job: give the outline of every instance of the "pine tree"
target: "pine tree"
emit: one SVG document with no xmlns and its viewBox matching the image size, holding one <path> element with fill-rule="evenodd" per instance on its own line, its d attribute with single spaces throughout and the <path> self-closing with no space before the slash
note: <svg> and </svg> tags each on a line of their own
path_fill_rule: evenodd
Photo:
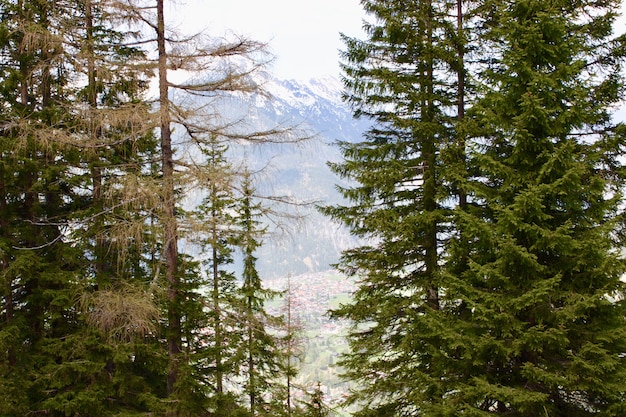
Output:
<svg viewBox="0 0 626 417">
<path fill-rule="evenodd" d="M 146 167 L 156 151 L 156 142 L 153 134 L 154 122 L 149 113 L 150 109 L 145 97 L 150 71 L 146 71 L 143 63 L 146 59 L 146 53 L 132 44 L 138 39 L 133 32 L 121 32 L 115 27 L 120 23 L 110 19 L 118 10 L 105 2 L 93 0 L 84 0 L 84 29 L 77 25 L 71 52 L 76 55 L 77 68 L 88 81 L 75 97 L 76 116 L 75 131 L 91 174 L 92 205 L 85 214 L 86 219 L 84 227 L 90 234 L 81 238 L 90 242 L 93 247 L 88 250 L 93 261 L 91 270 L 95 275 L 97 288 L 111 284 L 114 275 L 124 275 L 119 268 L 125 261 L 125 251 L 142 242 L 133 231 L 117 232 L 122 214 L 118 208 L 123 207 L 136 212 L 145 211 L 145 202 L 136 203 L 141 195 L 137 190 L 125 190 L 134 180 L 140 183 Z M 133 194 L 135 202 L 129 201 L 128 194 Z"/>
<path fill-rule="evenodd" d="M 130 413 L 162 411 L 165 393 L 164 374 L 166 363 L 159 337 L 159 289 L 154 285 L 159 269 L 154 256 L 160 235 L 145 225 L 153 222 L 157 205 L 152 192 L 157 145 L 154 133 L 155 121 L 145 95 L 152 72 L 145 67 L 146 53 L 135 45 L 139 35 L 132 28 L 132 21 L 120 14 L 119 4 L 105 1 L 86 0 L 76 5 L 84 12 L 84 29 L 78 24 L 73 38 L 77 67 L 87 81 L 76 97 L 77 121 L 74 127 L 90 178 L 91 199 L 89 207 L 82 214 L 82 230 L 73 236 L 82 246 L 90 263 L 85 273 L 86 283 L 80 298 L 85 327 L 78 336 L 87 343 L 84 361 L 94 358 L 101 361 L 102 378 L 98 385 L 106 395 L 105 406 L 108 412 Z"/>
<path fill-rule="evenodd" d="M 228 148 L 215 134 L 201 146 L 206 161 L 203 165 L 204 173 L 203 188 L 207 192 L 197 213 L 202 253 L 206 254 L 207 275 L 206 284 L 208 295 L 206 299 L 207 330 L 209 334 L 205 337 L 206 348 L 203 353 L 206 363 L 205 372 L 214 392 L 209 407 L 215 410 L 215 415 L 228 415 L 234 407 L 238 406 L 236 396 L 225 385 L 227 381 L 235 379 L 240 373 L 240 368 L 245 360 L 240 352 L 244 331 L 239 320 L 239 289 L 233 269 L 234 258 L 233 254 L 238 234 L 237 220 L 235 214 L 237 209 L 234 185 L 236 174 L 226 156 Z"/>
<path fill-rule="evenodd" d="M 265 307 L 266 300 L 279 296 L 277 292 L 264 288 L 256 266 L 255 252 L 261 245 L 261 240 L 266 231 L 259 220 L 264 211 L 262 205 L 255 201 L 255 190 L 252 183 L 251 174 L 248 170 L 244 170 L 242 179 L 238 218 L 239 234 L 237 244 L 243 253 L 243 280 L 241 291 L 243 304 L 242 323 L 244 330 L 243 345 L 246 357 L 245 372 L 245 389 L 247 393 L 251 415 L 284 415 L 284 406 L 271 398 L 279 392 L 280 379 L 290 369 L 284 369 L 283 351 L 279 349 L 280 337 L 275 331 L 283 327 L 281 318 L 268 313 Z M 276 334 L 271 334 L 272 328 Z"/>
<path fill-rule="evenodd" d="M 321 385 L 319 380 L 313 392 L 307 392 L 308 397 L 307 402 L 303 402 L 304 408 L 302 415 L 308 417 L 328 417 L 334 415 L 329 408 L 324 402 L 324 394 L 321 389 Z"/>
<path fill-rule="evenodd" d="M 66 127 L 73 117 L 67 110 L 67 97 L 74 92 L 63 66 L 69 63 L 63 53 L 62 35 L 64 16 L 74 16 L 77 12 L 69 6 L 43 2 L 0 2 L 2 21 L 1 49 L 4 63 L 0 77 L 0 99 L 3 110 L 0 140 L 1 170 L 0 204 L 2 223 L 0 234 L 2 290 L 2 303 L 0 310 L 6 318 L 0 328 L 2 358 L 0 364 L 2 382 L 0 386 L 1 412 L 5 415 L 26 415 L 32 409 L 59 409 L 59 403 L 74 398 L 65 389 L 72 378 L 72 372 L 65 361 L 67 349 L 66 338 L 72 335 L 78 325 L 77 313 L 73 308 L 73 295 L 79 287 L 80 268 L 83 260 L 82 255 L 65 236 L 73 217 L 73 210 L 79 199 L 72 184 L 72 169 L 76 167 L 77 152 L 67 146 L 69 135 Z M 85 408 L 85 397 L 69 403 L 67 407 Z M 56 370 L 64 370 L 54 379 L 49 377 Z"/>
<path fill-rule="evenodd" d="M 222 267 L 229 263 L 234 241 L 225 229 L 209 229 L 216 248 L 212 263 L 219 268 L 211 283 L 220 286 L 213 323 L 206 309 L 208 298 L 201 291 L 206 282 L 197 262 L 182 254 L 177 243 L 192 221 L 181 207 L 184 194 L 207 177 L 191 158 L 176 159 L 176 142 L 203 147 L 215 136 L 253 141 L 285 141 L 290 131 L 278 129 L 250 133 L 212 113 L 203 113 L 206 101 L 191 110 L 174 102 L 170 92 L 176 88 L 186 97 L 218 98 L 223 94 L 258 91 L 251 76 L 265 61 L 264 45 L 238 37 L 225 42 L 194 36 L 179 40 L 169 30 L 164 13 L 164 1 L 98 1 L 0 0 L 0 47 L 3 63 L 0 69 L 0 233 L 0 409 L 1 415 L 18 416 L 36 413 L 55 415 L 135 415 L 139 414 L 202 415 L 212 408 L 206 334 L 216 329 L 214 340 L 224 360 L 211 376 L 221 379 L 220 372 L 235 376 L 242 374 L 242 350 L 238 350 L 245 325 L 248 330 L 247 348 L 254 353 L 254 367 L 248 360 L 251 399 L 266 396 L 265 380 L 275 369 L 270 355 L 256 355 L 274 342 L 250 322 L 271 321 L 258 301 L 266 294 L 254 270 L 255 238 L 246 240 L 247 316 L 241 315 L 241 295 L 232 275 Z M 223 393 L 220 414 L 245 413 L 236 394 Z M 203 77 L 177 85 L 167 79 L 172 68 L 195 72 Z M 158 106 L 151 108 L 144 95 L 154 70 L 159 84 Z M 229 167 L 218 164 L 209 175 L 213 184 L 224 182 L 231 188 Z M 139 49 L 152 42 L 155 46 L 158 61 L 149 63 L 150 51 Z M 225 293 L 228 299 L 228 323 L 222 322 L 221 309 Z M 222 197 L 222 214 L 228 215 L 230 196 Z M 254 236 L 256 223 L 249 222 L 248 237 Z M 144 24 L 154 31 L 154 39 L 147 38 Z M 178 125 L 181 137 L 171 134 Z M 238 65 L 223 65 L 233 59 Z"/>
<path fill-rule="evenodd" d="M 160 185 L 152 190 L 161 199 L 160 210 L 155 211 L 155 224 L 160 230 L 162 242 L 161 252 L 157 257 L 164 270 L 164 279 L 161 283 L 166 289 L 168 300 L 166 305 L 167 325 L 167 348 L 169 359 L 167 386 L 168 395 L 179 410 L 171 412 L 184 412 L 185 405 L 176 399 L 179 395 L 186 396 L 185 390 L 192 388 L 187 384 L 178 383 L 179 368 L 188 366 L 187 360 L 182 353 L 182 326 L 186 313 L 183 308 L 184 300 L 181 278 L 187 273 L 179 268 L 180 251 L 177 245 L 187 225 L 181 207 L 182 195 L 203 176 L 193 162 L 176 154 L 176 145 L 183 144 L 191 147 L 200 145 L 214 135 L 233 138 L 261 138 L 276 132 L 249 134 L 231 123 L 222 121 L 219 116 L 207 110 L 206 102 L 233 93 L 247 93 L 259 90 L 251 75 L 266 62 L 267 55 L 264 51 L 264 44 L 239 37 L 228 39 L 212 39 L 200 34 L 184 37 L 172 30 L 166 13 L 164 0 L 156 0 L 145 3 L 128 0 L 121 3 L 126 5 L 123 14 L 138 23 L 144 24 L 153 37 L 146 37 L 145 42 L 152 42 L 156 51 L 155 69 L 159 88 L 158 106 L 157 110 L 160 160 L 155 183 Z M 188 71 L 190 75 L 186 81 L 179 83 L 172 82 L 170 75 L 172 70 Z M 192 105 L 180 105 L 175 99 L 174 91 L 181 100 Z M 173 134 L 175 127 L 179 127 L 179 134 Z"/>
<path fill-rule="evenodd" d="M 625 348 L 623 289 L 624 264 L 619 237 L 623 181 L 620 160 L 623 156 L 624 134 L 611 122 L 610 109 L 619 100 L 623 83 L 621 73 L 625 38 L 614 39 L 611 28 L 620 2 L 519 1 L 489 3 L 482 12 L 488 13 L 491 24 L 484 36 L 494 47 L 495 61 L 482 72 L 485 88 L 471 113 L 483 130 L 471 155 L 476 171 L 468 185 L 472 206 L 459 220 L 459 228 L 472 244 L 465 273 L 449 275 L 446 302 L 457 338 L 443 349 L 447 377 L 437 384 L 442 395 L 434 405 L 422 408 L 427 415 L 488 415 L 549 416 L 620 415 L 624 413 L 625 378 L 623 353 Z"/>
<path fill-rule="evenodd" d="M 105 318 L 101 313 L 117 306 L 127 316 L 133 316 L 146 298 L 141 291 L 104 291 L 95 299 L 90 292 L 111 281 L 115 259 L 104 261 L 104 241 L 98 238 L 105 234 L 103 218 L 107 216 L 107 209 L 120 203 L 106 204 L 104 200 L 105 181 L 131 165 L 140 165 L 137 155 L 149 145 L 144 122 L 138 123 L 147 108 L 137 101 L 143 87 L 141 71 L 124 62 L 142 56 L 138 49 L 124 45 L 125 35 L 112 29 L 100 2 L 17 2 L 2 2 L 3 49 L 6 60 L 1 79 L 4 113 L 3 128 L 1 197 L 3 212 L 3 275 L 2 311 L 10 318 L 0 329 L 7 355 L 2 361 L 1 414 L 6 415 L 24 415 L 35 412 L 100 415 L 117 409 L 149 411 L 140 402 L 123 392 L 133 392 L 137 395 L 154 381 L 150 372 L 160 368 L 154 357 L 149 366 L 140 369 L 141 348 L 135 349 L 133 344 L 109 343 L 108 336 L 99 332 Z M 118 323 L 119 315 L 108 322 L 128 329 L 128 322 Z M 13 353 L 18 340 L 22 347 L 20 357 Z M 153 304 L 149 301 L 146 311 L 156 315 Z M 133 321 L 136 330 L 144 329 L 144 323 Z M 93 309 L 86 315 L 81 303 Z M 116 66 L 120 72 L 115 73 L 106 66 Z M 100 72 L 93 71 L 97 61 Z M 132 296 L 136 303 L 126 303 Z M 90 199 L 84 191 L 91 190 Z"/>
<path fill-rule="evenodd" d="M 353 352 L 343 356 L 342 362 L 348 378 L 355 380 L 359 388 L 349 401 L 363 405 L 363 415 L 401 415 L 414 409 L 415 401 L 402 393 L 409 387 L 426 385 L 430 379 L 430 365 L 436 358 L 446 330 L 442 324 L 440 298 L 443 292 L 441 277 L 441 253 L 451 233 L 451 205 L 457 204 L 459 186 L 462 182 L 464 167 L 462 161 L 463 149 L 456 126 L 465 102 L 457 94 L 463 90 L 464 71 L 461 51 L 465 47 L 458 30 L 456 2 L 436 1 L 368 1 L 360 2 L 375 22 L 365 24 L 366 40 L 344 38 L 347 48 L 344 57 L 346 100 L 353 107 L 355 116 L 368 118 L 373 123 L 361 143 L 340 143 L 344 158 L 343 162 L 331 165 L 333 171 L 354 183 L 353 187 L 340 189 L 343 195 L 352 205 L 326 208 L 325 212 L 350 227 L 352 233 L 366 242 L 363 246 L 344 252 L 339 267 L 345 274 L 358 276 L 361 282 L 351 303 L 335 311 L 334 316 L 351 320 L 355 324 L 348 339 Z M 455 166 L 454 176 L 445 170 Z M 416 342 L 416 331 L 424 337 Z"/>
<path fill-rule="evenodd" d="M 356 415 L 600 415 L 623 414 L 623 382 L 624 323 L 621 243 L 623 127 L 612 124 L 610 110 L 621 98 L 624 37 L 614 38 L 611 31 L 618 3 L 519 0 L 514 2 L 482 2 L 465 17 L 460 3 L 362 1 L 365 10 L 377 17 L 376 24 L 366 24 L 367 40 L 346 39 L 346 96 L 357 116 L 370 118 L 374 124 L 360 144 L 341 144 L 345 161 L 332 166 L 335 172 L 357 184 L 341 191 L 353 205 L 328 208 L 324 211 L 348 225 L 354 234 L 367 240 L 364 246 L 344 252 L 339 268 L 361 280 L 353 302 L 334 312 L 336 316 L 353 320 L 349 352 L 341 361 L 359 388 L 349 401 L 362 407 Z M 468 54 L 475 63 L 467 67 Z"/>
</svg>

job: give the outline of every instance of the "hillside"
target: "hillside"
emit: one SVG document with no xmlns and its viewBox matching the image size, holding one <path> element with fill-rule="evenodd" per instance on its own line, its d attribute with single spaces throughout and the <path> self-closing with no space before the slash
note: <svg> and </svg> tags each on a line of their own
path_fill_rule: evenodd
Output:
<svg viewBox="0 0 626 417">
<path fill-rule="evenodd" d="M 342 416 L 345 412 L 340 403 L 349 389 L 349 383 L 341 379 L 341 369 L 337 363 L 339 357 L 347 348 L 345 337 L 348 323 L 330 319 L 326 312 L 349 300 L 355 286 L 354 281 L 332 270 L 292 277 L 292 301 L 294 307 L 293 319 L 303 328 L 300 337 L 304 356 L 298 366 L 299 373 L 294 383 L 295 387 L 293 394 L 296 399 L 303 398 L 304 389 L 310 392 L 319 384 L 324 396 L 324 402 Z M 285 290 L 284 280 L 277 279 L 268 282 L 270 287 L 277 290 Z M 276 299 L 270 306 L 270 311 L 277 313 L 281 311 L 283 302 Z"/>
<path fill-rule="evenodd" d="M 346 323 L 331 320 L 325 312 L 348 300 L 354 288 L 354 282 L 331 269 L 331 264 L 338 262 L 339 252 L 357 243 L 348 231 L 318 213 L 314 207 L 303 207 L 299 213 L 306 215 L 305 221 L 295 229 L 294 233 L 284 235 L 276 241 L 268 241 L 259 252 L 259 270 L 269 286 L 276 289 L 286 289 L 286 276 L 292 277 L 294 299 L 297 306 L 296 315 L 303 327 L 304 356 L 296 384 L 310 391 L 319 381 L 327 403 L 340 414 L 346 413 L 340 406 L 340 401 L 349 388 L 348 384 L 341 380 L 337 359 L 347 347 L 345 339 Z M 301 200 L 316 200 L 319 204 L 336 203 L 342 201 L 334 185 L 341 182 L 328 168 L 327 162 L 339 160 L 340 156 L 336 141 L 358 141 L 366 127 L 364 123 L 353 119 L 348 108 L 341 100 L 341 84 L 333 77 L 302 82 L 273 80 L 266 86 L 273 96 L 271 100 L 256 98 L 253 115 L 261 125 L 270 126 L 274 123 L 294 125 L 316 135 L 314 139 L 296 148 L 276 146 L 271 149 L 272 171 L 271 186 L 274 193 L 293 196 Z M 268 151 L 264 150 L 258 161 L 268 158 Z"/>
<path fill-rule="evenodd" d="M 257 254 L 257 268 L 266 286 L 278 290 L 285 290 L 290 276 L 296 305 L 295 315 L 302 325 L 302 340 L 304 352 L 296 385 L 303 389 L 312 390 L 319 381 L 327 403 L 340 411 L 339 404 L 349 385 L 340 379 L 340 370 L 336 363 L 338 357 L 346 348 L 346 323 L 333 321 L 326 314 L 328 310 L 348 300 L 355 283 L 332 269 L 332 265 L 337 262 L 341 251 L 357 244 L 347 230 L 319 213 L 315 206 L 340 202 L 341 198 L 336 189 L 336 184 L 346 185 L 329 170 L 328 162 L 341 159 L 337 141 L 359 141 L 366 127 L 365 123 L 352 118 L 350 110 L 341 100 L 342 84 L 336 79 L 329 77 L 302 82 L 291 80 L 283 81 L 271 78 L 262 81 L 266 93 L 244 98 L 231 98 L 217 102 L 219 112 L 227 120 L 236 120 L 242 133 L 276 128 L 292 128 L 294 136 L 308 138 L 296 145 L 264 143 L 261 147 L 244 141 L 234 143 L 230 149 L 232 160 L 242 159 L 255 174 L 255 183 L 259 194 L 292 198 L 296 205 L 278 204 L 270 200 L 263 200 L 278 215 L 265 221 L 270 230 Z M 276 314 L 281 307 L 281 300 L 274 300 L 268 307 Z M 294 396 L 302 398 L 303 391 L 295 388 Z M 196 195 L 190 197 L 191 201 L 201 198 Z"/>
<path fill-rule="evenodd" d="M 245 108 L 249 112 L 247 124 L 259 130 L 276 126 L 294 126 L 299 135 L 311 136 L 311 139 L 297 145 L 267 145 L 246 149 L 248 161 L 252 161 L 253 169 L 264 170 L 259 183 L 261 193 L 292 197 L 296 201 L 320 204 L 335 203 L 341 201 L 335 186 L 341 181 L 327 167 L 328 161 L 338 161 L 340 156 L 336 141 L 358 141 L 366 127 L 364 122 L 353 119 L 350 111 L 341 99 L 341 82 L 331 77 L 302 82 L 271 79 L 264 85 L 271 97 L 260 95 L 245 103 L 239 102 L 235 107 L 240 111 Z M 274 228 L 274 234 L 266 240 L 258 254 L 260 275 L 270 279 L 287 276 L 326 271 L 337 261 L 339 252 L 356 244 L 347 231 L 318 213 L 315 207 L 311 205 L 294 207 L 280 206 L 275 210 L 298 214 L 303 218 L 301 222 L 289 221 Z"/>
</svg>

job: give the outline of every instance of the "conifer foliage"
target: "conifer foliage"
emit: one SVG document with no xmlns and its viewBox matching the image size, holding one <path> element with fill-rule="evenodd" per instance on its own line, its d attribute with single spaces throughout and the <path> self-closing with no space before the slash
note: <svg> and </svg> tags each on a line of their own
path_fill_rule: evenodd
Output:
<svg viewBox="0 0 626 417">
<path fill-rule="evenodd" d="M 412 385 L 425 385 L 430 378 L 428 372 L 439 351 L 445 331 L 441 318 L 442 272 L 439 256 L 446 244 L 453 213 L 447 205 L 457 197 L 446 192 L 451 189 L 450 159 L 443 159 L 458 148 L 455 128 L 459 106 L 457 102 L 459 63 L 457 49 L 463 47 L 456 25 L 454 3 L 433 0 L 416 2 L 363 1 L 363 7 L 375 18 L 374 23 L 365 25 L 368 40 L 346 38 L 345 67 L 346 100 L 353 106 L 356 117 L 368 117 L 373 123 L 362 142 L 341 144 L 345 161 L 331 166 L 335 172 L 354 183 L 354 187 L 341 190 L 351 205 L 326 208 L 327 213 L 351 227 L 354 234 L 365 239 L 367 245 L 345 252 L 340 267 L 345 273 L 359 276 L 361 283 L 355 294 L 353 304 L 335 311 L 335 315 L 352 320 L 355 325 L 350 342 L 353 351 L 343 358 L 348 377 L 355 380 L 362 390 L 351 399 L 356 402 L 363 401 L 372 414 L 380 407 L 383 414 L 402 413 L 415 402 L 402 393 L 410 380 Z M 418 333 L 425 337 L 419 340 L 413 337 Z"/>
<path fill-rule="evenodd" d="M 373 126 L 360 144 L 343 144 L 344 161 L 332 166 L 336 173 L 354 181 L 354 187 L 341 190 L 351 204 L 326 208 L 326 212 L 348 225 L 367 245 L 345 252 L 339 267 L 361 280 L 354 301 L 333 312 L 354 322 L 350 340 L 352 351 L 343 357 L 347 377 L 357 380 L 357 389 L 349 400 L 362 408 L 356 415 L 419 415 L 612 416 L 624 414 L 626 333 L 624 319 L 624 262 L 622 251 L 624 128 L 612 122 L 611 111 L 623 97 L 622 68 L 626 39 L 613 33 L 619 2 L 555 1 L 523 0 L 452 3 L 444 1 L 362 1 L 363 6 L 376 22 L 366 25 L 368 40 L 346 39 L 345 68 L 346 97 L 358 117 L 369 117 Z M 451 9 L 463 10 L 454 31 Z"/>
<path fill-rule="evenodd" d="M 52 0 L 0 0 L 0 308 L 0 415 L 9 417 L 31 415 L 70 416 L 159 416 L 257 415 L 256 407 L 274 415 L 285 414 L 284 404 L 274 400 L 273 387 L 286 377 L 275 353 L 273 335 L 262 326 L 281 321 L 265 313 L 263 300 L 271 294 L 262 289 L 254 262 L 262 228 L 253 196 L 240 197 L 229 159 L 235 155 L 214 141 L 288 142 L 292 136 L 285 128 L 253 133 L 209 109 L 207 102 L 232 94 L 244 95 L 257 90 L 254 74 L 269 59 L 263 44 L 244 38 L 220 39 L 180 35 L 171 30 L 166 1 Z M 178 246 L 181 239 L 196 249 L 211 250 L 213 275 L 202 270 L 200 261 Z M 195 186 L 206 199 L 195 214 L 184 209 L 184 196 Z M 245 277 L 237 277 L 229 263 L 238 247 L 245 248 Z M 174 68 L 194 74 L 178 85 L 169 79 Z M 158 97 L 150 97 L 150 82 L 159 86 Z M 228 318 L 222 322 L 226 298 Z M 179 147 L 196 152 L 192 158 Z M 201 154 L 207 161 L 193 159 Z"/>
<path fill-rule="evenodd" d="M 474 244 L 469 254 L 469 269 L 452 279 L 449 303 L 459 298 L 464 303 L 458 330 L 464 345 L 454 353 L 468 367 L 461 372 L 463 379 L 446 387 L 451 394 L 442 404 L 455 402 L 460 409 L 523 415 L 622 415 L 626 378 L 622 359 L 626 346 L 623 298 L 624 263 L 616 233 L 620 229 L 623 180 L 619 169 L 625 138 L 612 125 L 609 109 L 618 100 L 623 84 L 620 76 L 624 39 L 612 41 L 613 14 L 617 3 L 519 1 L 493 7 L 493 26 L 485 34 L 497 47 L 501 60 L 484 74 L 489 88 L 474 106 L 475 117 L 488 133 L 479 140 L 483 148 L 473 154 L 479 173 L 470 180 L 475 209 L 459 218 L 459 227 Z"/>
</svg>

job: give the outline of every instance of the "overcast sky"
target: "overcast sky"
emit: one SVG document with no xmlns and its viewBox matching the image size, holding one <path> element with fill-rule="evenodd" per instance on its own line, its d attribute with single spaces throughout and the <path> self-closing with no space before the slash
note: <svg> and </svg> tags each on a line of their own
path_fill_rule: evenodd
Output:
<svg viewBox="0 0 626 417">
<path fill-rule="evenodd" d="M 339 59 L 338 50 L 344 49 L 339 37 L 340 32 L 353 36 L 361 36 L 361 28 L 364 15 L 358 0 L 177 0 L 174 11 L 181 14 L 178 21 L 184 31 L 187 24 L 206 28 L 210 34 L 224 34 L 227 29 L 237 34 L 247 36 L 251 39 L 269 43 L 270 49 L 277 58 L 271 71 L 280 78 L 307 80 L 311 78 L 329 75 L 339 76 Z"/>
<path fill-rule="evenodd" d="M 183 31 L 189 28 L 206 28 L 211 35 L 222 35 L 229 30 L 252 39 L 268 43 L 276 58 L 272 71 L 278 78 L 303 80 L 328 75 L 339 76 L 338 51 L 345 48 L 339 38 L 340 31 L 350 36 L 363 37 L 361 29 L 364 14 L 358 0 L 175 0 L 170 3 L 173 14 L 179 14 L 178 20 Z M 616 28 L 621 33 L 624 29 L 625 20 L 623 15 Z M 621 8 L 626 11 L 626 3 Z"/>
</svg>

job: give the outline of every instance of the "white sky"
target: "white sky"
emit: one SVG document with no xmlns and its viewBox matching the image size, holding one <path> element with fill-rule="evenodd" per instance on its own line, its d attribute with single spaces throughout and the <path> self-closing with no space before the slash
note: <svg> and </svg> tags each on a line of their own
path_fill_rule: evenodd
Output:
<svg viewBox="0 0 626 417">
<path fill-rule="evenodd" d="M 339 50 L 343 50 L 344 46 L 339 37 L 339 33 L 363 38 L 361 27 L 365 15 L 358 0 L 173 0 L 169 2 L 171 9 L 167 12 L 178 16 L 176 19 L 184 33 L 188 27 L 193 31 L 203 28 L 213 35 L 220 36 L 229 31 L 269 44 L 270 51 L 277 57 L 270 70 L 279 78 L 302 80 L 329 75 L 339 76 Z M 626 19 L 623 14 L 616 26 L 618 32 L 623 31 Z M 626 1 L 621 8 L 626 13 Z"/>
<path fill-rule="evenodd" d="M 273 74 L 280 78 L 303 80 L 329 75 L 339 76 L 339 56 L 338 51 L 344 49 L 338 33 L 361 37 L 361 27 L 364 14 L 358 0 L 178 0 L 171 11 L 179 15 L 177 19 L 183 32 L 189 26 L 195 28 L 206 28 L 209 34 L 222 35 L 228 30 L 255 40 L 269 43 L 270 51 L 277 57 L 271 69 Z"/>
</svg>

